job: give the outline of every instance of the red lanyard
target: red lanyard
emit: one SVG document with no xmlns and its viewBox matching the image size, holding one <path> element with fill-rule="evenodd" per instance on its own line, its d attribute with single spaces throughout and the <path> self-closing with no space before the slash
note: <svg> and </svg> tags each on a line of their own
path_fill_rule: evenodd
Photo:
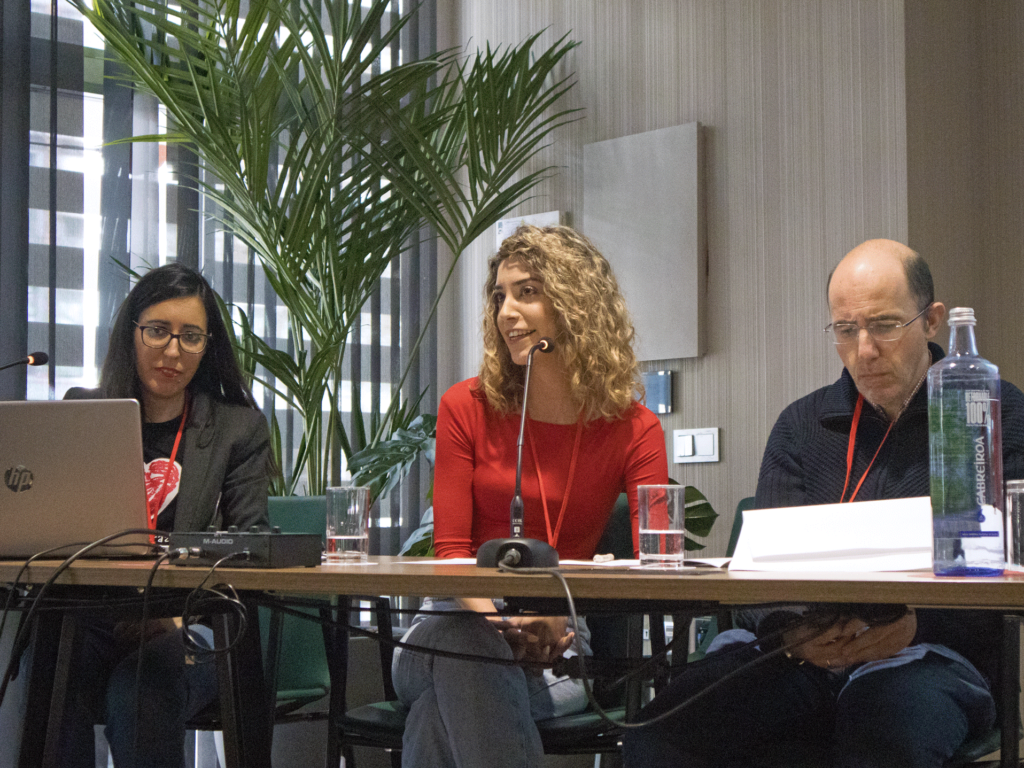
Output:
<svg viewBox="0 0 1024 768">
<path fill-rule="evenodd" d="M 168 492 L 167 484 L 172 473 L 176 456 L 181 439 L 188 411 L 188 403 L 186 399 L 172 451 L 168 460 L 168 464 L 158 496 L 151 499 L 147 496 L 147 508 L 149 528 L 156 529 L 158 515 Z"/>
<path fill-rule="evenodd" d="M 853 416 L 848 444 L 846 477 L 840 503 L 844 503 L 846 493 L 850 480 L 854 456 L 855 440 L 864 401 L 863 395 L 859 393 Z M 853 502 L 890 432 L 895 421 L 891 421 L 887 430 L 875 453 L 848 501 Z"/>
<path fill-rule="evenodd" d="M 567 484 L 563 496 L 561 508 L 553 532 L 551 524 L 544 485 L 531 432 L 527 423 L 527 434 L 537 476 L 547 529 L 548 543 L 557 550 L 557 544 L 569 497 L 574 478 L 583 427 L 582 419 L 577 422 L 577 427 L 572 455 L 570 463 Z"/>
</svg>

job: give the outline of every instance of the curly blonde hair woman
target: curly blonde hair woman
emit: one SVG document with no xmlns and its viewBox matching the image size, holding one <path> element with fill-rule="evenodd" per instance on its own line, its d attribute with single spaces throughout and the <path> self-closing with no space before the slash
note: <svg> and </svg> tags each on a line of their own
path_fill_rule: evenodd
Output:
<svg viewBox="0 0 1024 768">
<path fill-rule="evenodd" d="M 634 335 L 619 289 L 606 261 L 589 242 L 570 229 L 523 227 L 504 243 L 491 264 L 486 288 L 489 305 L 485 321 L 486 354 L 481 376 L 454 385 L 442 396 L 438 410 L 434 492 L 435 552 L 442 558 L 473 556 L 485 541 L 509 536 L 510 503 L 515 487 L 524 370 L 531 350 L 545 336 L 554 339 L 555 351 L 534 356 L 523 434 L 522 494 L 524 535 L 550 543 L 563 559 L 592 559 L 619 494 L 627 493 L 632 519 L 634 554 L 638 548 L 637 485 L 667 483 L 666 441 L 657 417 L 636 400 L 636 361 L 630 345 Z M 551 672 L 528 676 L 518 667 L 465 662 L 399 649 L 393 667 L 396 692 L 409 711 L 403 738 L 403 767 L 408 768 L 488 766 L 492 768 L 533 768 L 544 761 L 536 720 L 582 711 L 587 701 L 580 683 Z M 457 652 L 548 665 L 561 656 L 576 633 L 586 655 L 590 637 L 582 620 L 575 628 L 560 616 L 499 617 L 491 600 L 480 598 L 428 598 L 405 638 L 413 644 Z"/>
<path fill-rule="evenodd" d="M 567 227 L 539 227 L 524 225 L 502 243 L 500 250 L 489 261 L 488 279 L 485 287 L 484 356 L 479 376 L 482 388 L 492 406 L 501 413 L 518 410 L 522 404 L 524 368 L 514 363 L 497 321 L 499 307 L 495 300 L 498 267 L 505 262 L 516 262 L 539 280 L 557 315 L 555 351 L 569 375 L 570 390 L 584 420 L 619 418 L 642 391 L 633 345 L 635 332 L 616 280 L 607 261 L 587 238 Z"/>
</svg>

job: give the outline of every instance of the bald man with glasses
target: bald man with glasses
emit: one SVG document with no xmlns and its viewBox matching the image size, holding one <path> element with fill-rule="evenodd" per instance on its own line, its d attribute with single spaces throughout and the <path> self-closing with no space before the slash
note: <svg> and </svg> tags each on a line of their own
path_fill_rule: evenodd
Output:
<svg viewBox="0 0 1024 768">
<path fill-rule="evenodd" d="M 626 734 L 626 765 L 640 768 L 781 765 L 790 754 L 814 755 L 820 764 L 848 768 L 940 768 L 964 742 L 989 730 L 996 719 L 991 685 L 997 678 L 999 617 L 970 611 L 914 610 L 899 606 L 867 608 L 854 615 L 811 609 L 799 619 L 805 608 L 740 613 L 737 623 L 744 628 L 721 633 L 704 663 L 678 676 L 641 714 L 647 720 L 662 715 L 724 676 L 756 661 L 689 706 L 648 727 Z M 767 508 L 925 496 L 930 492 L 926 376 L 929 366 L 945 354 L 933 341 L 946 312 L 944 304 L 935 300 L 931 273 L 924 259 L 902 243 L 881 239 L 864 242 L 846 255 L 829 278 L 828 297 L 831 321 L 824 331 L 845 366 L 839 380 L 791 404 L 781 414 L 768 439 L 757 486 L 756 507 Z M 1024 478 L 1024 394 L 1012 384 L 1002 382 L 1004 478 Z M 763 651 L 785 645 L 786 653 L 766 658 Z"/>
</svg>

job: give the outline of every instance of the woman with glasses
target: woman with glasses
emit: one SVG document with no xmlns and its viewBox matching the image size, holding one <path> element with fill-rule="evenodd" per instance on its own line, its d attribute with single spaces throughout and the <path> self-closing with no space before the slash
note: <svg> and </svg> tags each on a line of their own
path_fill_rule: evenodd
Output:
<svg viewBox="0 0 1024 768">
<path fill-rule="evenodd" d="M 165 531 L 205 530 L 209 526 L 267 527 L 268 484 L 274 471 L 267 423 L 257 406 L 236 362 L 214 291 L 198 272 L 175 262 L 146 272 L 131 291 L 116 316 L 98 390 L 70 389 L 64 398 L 135 398 L 141 407 L 149 527 Z M 142 625 L 97 618 L 88 620 L 71 685 L 64 730 L 61 736 L 61 765 L 92 768 L 94 764 L 93 723 L 102 718 L 116 766 L 184 766 L 185 721 L 213 701 L 216 695 L 216 665 L 202 658 L 187 656 L 184 633 L 177 620 L 158 620 Z M 191 625 L 189 639 L 209 646 L 212 638 L 207 627 Z M 136 696 L 139 647 L 144 657 Z"/>
</svg>

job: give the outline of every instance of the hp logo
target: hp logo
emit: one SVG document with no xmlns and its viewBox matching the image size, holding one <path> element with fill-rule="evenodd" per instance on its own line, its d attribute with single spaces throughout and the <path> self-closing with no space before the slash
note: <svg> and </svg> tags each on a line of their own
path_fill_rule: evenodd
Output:
<svg viewBox="0 0 1024 768">
<path fill-rule="evenodd" d="M 34 478 L 32 472 L 26 467 L 20 465 L 7 469 L 4 475 L 4 484 L 13 492 L 17 493 L 27 491 L 32 487 Z"/>
</svg>

